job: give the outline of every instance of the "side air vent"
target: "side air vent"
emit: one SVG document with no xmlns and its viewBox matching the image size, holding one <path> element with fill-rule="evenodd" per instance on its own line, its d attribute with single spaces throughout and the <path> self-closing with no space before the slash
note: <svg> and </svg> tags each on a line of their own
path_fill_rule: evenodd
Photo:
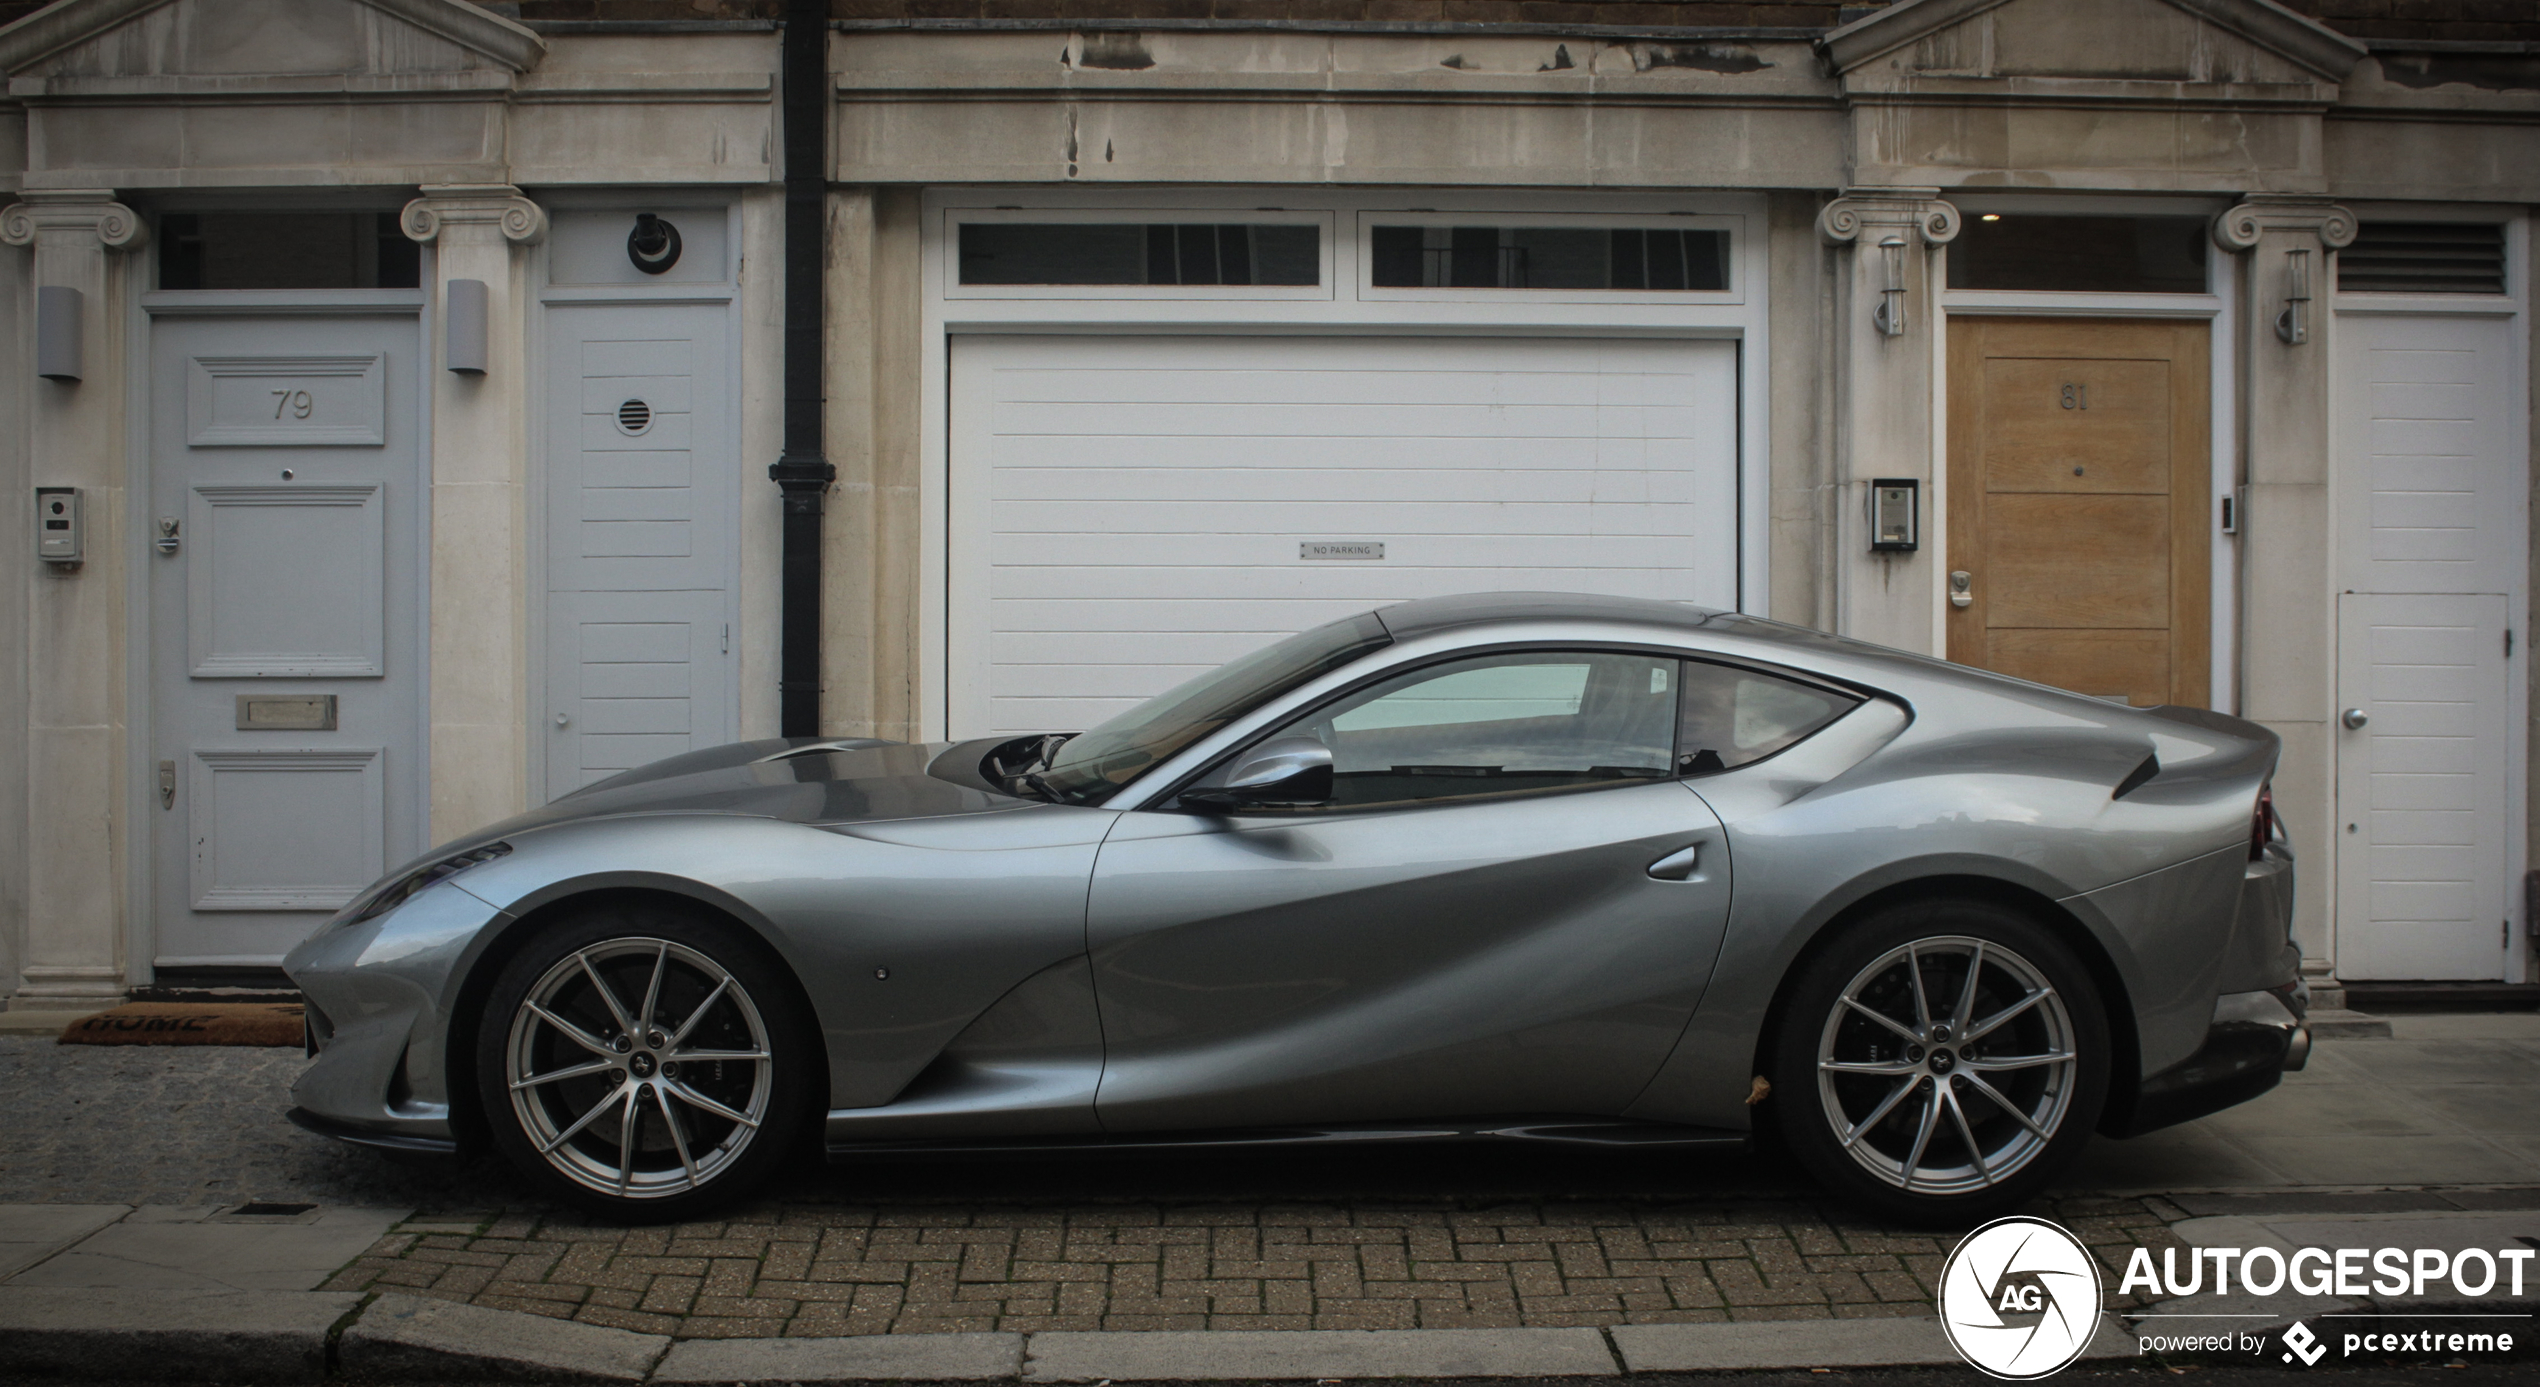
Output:
<svg viewBox="0 0 2540 1387">
<path fill-rule="evenodd" d="M 2495 223 L 2367 222 L 2361 223 L 2355 241 L 2339 254 L 2338 288 L 2347 292 L 2478 294 L 2502 295 L 2505 291 L 2503 225 Z"/>
</svg>

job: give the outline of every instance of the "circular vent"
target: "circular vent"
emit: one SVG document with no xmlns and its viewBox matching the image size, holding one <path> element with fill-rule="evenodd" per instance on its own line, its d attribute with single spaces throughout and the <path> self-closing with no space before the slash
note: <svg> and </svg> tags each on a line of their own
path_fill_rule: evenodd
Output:
<svg viewBox="0 0 2540 1387">
<path fill-rule="evenodd" d="M 649 405 L 641 399 L 627 399 L 619 406 L 616 413 L 616 423 L 621 432 L 628 435 L 640 435 L 649 428 L 653 420 L 653 414 Z"/>
</svg>

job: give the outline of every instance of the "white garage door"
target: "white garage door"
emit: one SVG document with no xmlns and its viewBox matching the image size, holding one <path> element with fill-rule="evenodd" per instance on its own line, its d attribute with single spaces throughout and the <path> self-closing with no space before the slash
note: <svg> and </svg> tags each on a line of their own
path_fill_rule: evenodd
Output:
<svg viewBox="0 0 2540 1387">
<path fill-rule="evenodd" d="M 1085 727 L 1245 651 L 1326 620 L 1417 596 L 1514 589 L 1598 592 L 1734 606 L 1737 598 L 1736 346 L 1720 341 L 1472 338 L 960 337 L 952 350 L 947 712 L 953 737 Z"/>
</svg>

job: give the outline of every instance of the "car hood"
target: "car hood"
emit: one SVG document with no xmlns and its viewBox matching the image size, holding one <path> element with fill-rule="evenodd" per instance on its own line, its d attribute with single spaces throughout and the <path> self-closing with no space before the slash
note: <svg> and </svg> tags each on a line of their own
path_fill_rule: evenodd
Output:
<svg viewBox="0 0 2540 1387">
<path fill-rule="evenodd" d="M 907 744 L 864 739 L 767 739 L 692 752 L 620 774 L 434 849 L 434 859 L 490 842 L 565 823 L 640 814 L 704 814 L 760 817 L 802 824 L 837 825 L 1008 811 L 1032 802 L 995 792 L 971 775 L 966 783 L 929 774 L 928 769 L 951 744 Z"/>
</svg>

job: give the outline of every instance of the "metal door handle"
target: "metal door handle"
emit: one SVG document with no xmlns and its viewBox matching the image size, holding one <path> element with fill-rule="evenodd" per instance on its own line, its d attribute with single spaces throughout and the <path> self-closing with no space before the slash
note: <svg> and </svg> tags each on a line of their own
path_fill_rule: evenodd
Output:
<svg viewBox="0 0 2540 1387">
<path fill-rule="evenodd" d="M 2369 720 L 2368 715 L 2360 708 L 2348 708 L 2341 714 L 2340 721 L 2347 729 L 2360 729 L 2366 726 Z"/>
<path fill-rule="evenodd" d="M 560 728 L 568 726 L 570 721 L 569 715 L 565 713 L 560 712 L 555 714 L 554 721 L 556 726 Z"/>
<path fill-rule="evenodd" d="M 158 787 L 163 809 L 172 809 L 176 791 L 176 762 L 172 760 L 162 760 L 157 763 Z"/>
<path fill-rule="evenodd" d="M 1949 573 L 1950 601 L 1953 607 L 1964 609 L 1972 604 L 1971 586 L 1972 576 L 1970 571 L 1956 570 Z"/>
<path fill-rule="evenodd" d="M 158 536 L 153 543 L 158 552 L 164 555 L 172 555 L 178 552 L 180 545 L 180 522 L 173 518 L 162 518 L 157 521 Z"/>
<path fill-rule="evenodd" d="M 1650 864 L 1646 873 L 1653 879 L 1675 881 L 1687 881 L 1698 867 L 1700 844 L 1694 844 L 1667 855 Z"/>
</svg>

